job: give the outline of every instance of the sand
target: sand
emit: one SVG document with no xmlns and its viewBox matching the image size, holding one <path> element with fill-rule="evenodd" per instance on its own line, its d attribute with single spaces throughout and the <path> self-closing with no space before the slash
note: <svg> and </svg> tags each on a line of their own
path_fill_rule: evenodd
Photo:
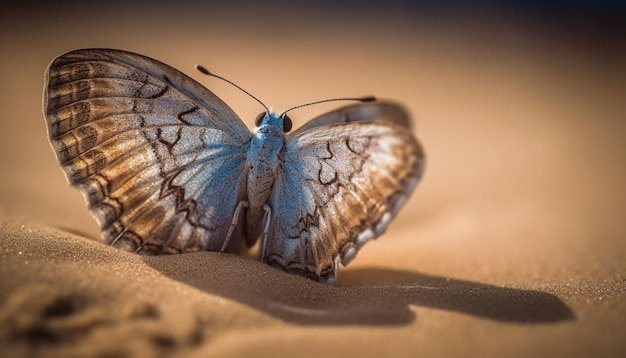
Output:
<svg viewBox="0 0 626 358">
<path fill-rule="evenodd" d="M 336 17 L 319 10 L 276 8 L 259 9 L 264 17 L 241 8 L 184 6 L 151 8 L 112 6 L 98 9 L 69 5 L 35 11 L 17 8 L 3 13 L 0 111 L 0 357 L 134 356 L 463 356 L 498 357 L 559 356 L 621 356 L 626 348 L 626 191 L 624 93 L 626 53 L 619 32 L 590 32 L 552 20 L 540 24 L 520 15 L 440 9 L 409 9 L 414 16 L 401 16 L 407 11 L 364 8 L 360 13 L 338 8 Z M 364 247 L 350 266 L 340 269 L 338 285 L 331 287 L 281 272 L 249 258 L 210 252 L 145 258 L 104 245 L 79 193 L 68 187 L 47 141 L 41 106 L 44 69 L 54 56 L 81 47 L 115 47 L 143 53 L 175 66 L 211 87 L 251 125 L 259 106 L 232 88 L 194 73 L 193 63 L 200 63 L 239 84 L 279 109 L 318 98 L 372 94 L 404 103 L 417 120 L 415 132 L 429 156 L 424 179 L 385 235 Z M 290 113 L 296 127 L 315 115 L 334 107 L 321 105 Z M 361 26 L 374 13 L 380 21 L 369 27 Z"/>
</svg>

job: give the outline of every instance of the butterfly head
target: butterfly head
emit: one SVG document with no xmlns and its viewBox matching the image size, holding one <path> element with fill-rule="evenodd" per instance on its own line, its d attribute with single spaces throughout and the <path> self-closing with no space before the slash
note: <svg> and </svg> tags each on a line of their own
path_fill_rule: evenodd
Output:
<svg viewBox="0 0 626 358">
<path fill-rule="evenodd" d="M 290 118 L 284 113 L 278 114 L 269 111 L 260 113 L 256 118 L 255 125 L 259 130 L 263 128 L 280 128 L 284 133 L 288 133 L 292 128 L 292 122 Z"/>
</svg>

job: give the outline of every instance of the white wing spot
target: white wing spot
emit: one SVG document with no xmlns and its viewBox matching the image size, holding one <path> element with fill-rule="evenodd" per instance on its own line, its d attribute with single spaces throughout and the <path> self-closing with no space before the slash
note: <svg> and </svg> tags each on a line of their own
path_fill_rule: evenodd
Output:
<svg viewBox="0 0 626 358">
<path fill-rule="evenodd" d="M 357 242 L 357 246 L 359 247 L 363 246 L 366 242 L 374 238 L 375 238 L 375 233 L 369 228 L 359 234 L 356 241 Z"/>
<path fill-rule="evenodd" d="M 350 247 L 346 252 L 341 259 L 341 262 L 343 266 L 347 266 L 355 257 L 357 253 L 357 251 L 355 247 Z"/>
<path fill-rule="evenodd" d="M 386 212 L 383 216 L 381 220 L 376 227 L 376 232 L 378 237 L 379 236 L 384 232 L 386 228 L 389 224 L 394 216 L 391 212 Z"/>
</svg>

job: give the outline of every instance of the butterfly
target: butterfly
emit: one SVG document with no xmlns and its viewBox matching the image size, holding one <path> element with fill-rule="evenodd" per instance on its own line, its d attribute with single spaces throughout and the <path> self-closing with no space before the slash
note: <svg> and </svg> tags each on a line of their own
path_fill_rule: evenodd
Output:
<svg viewBox="0 0 626 358">
<path fill-rule="evenodd" d="M 168 254 L 208 250 L 240 254 L 258 243 L 258 256 L 261 261 L 282 270 L 329 284 L 335 283 L 339 264 L 347 265 L 365 243 L 381 235 L 409 196 L 420 179 L 424 165 L 423 150 L 411 131 L 411 121 L 406 111 L 395 103 L 379 101 L 349 105 L 319 116 L 289 134 L 292 123 L 286 113 L 262 112 L 257 119 L 252 133 L 234 111 L 213 93 L 183 73 L 159 61 L 134 53 L 112 49 L 81 49 L 64 54 L 54 59 L 45 73 L 44 112 L 50 142 L 69 183 L 81 191 L 91 212 L 100 225 L 104 240 L 114 247 L 141 254 Z"/>
</svg>

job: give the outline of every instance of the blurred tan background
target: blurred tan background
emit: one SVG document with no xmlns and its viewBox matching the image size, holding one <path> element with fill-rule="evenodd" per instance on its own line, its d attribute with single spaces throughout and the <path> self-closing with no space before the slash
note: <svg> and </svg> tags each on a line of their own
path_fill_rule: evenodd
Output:
<svg viewBox="0 0 626 358">
<path fill-rule="evenodd" d="M 44 69 L 54 57 L 71 50 L 90 47 L 120 48 L 153 57 L 191 75 L 225 100 L 250 127 L 261 109 L 253 100 L 220 81 L 200 75 L 193 67 L 196 62 L 233 81 L 278 110 L 318 99 L 372 94 L 404 103 L 416 119 L 416 134 L 429 156 L 424 179 L 385 236 L 365 247 L 350 267 L 340 272 L 339 287 L 410 284 L 401 279 L 389 281 L 367 274 L 369 269 L 381 267 L 496 286 L 536 290 L 555 295 L 574 315 L 557 323 L 531 325 L 495 322 L 443 309 L 443 319 L 421 322 L 419 304 L 416 323 L 402 328 L 401 338 L 409 341 L 416 336 L 429 337 L 420 349 L 433 353 L 473 352 L 498 355 L 615 353 L 624 348 L 626 305 L 626 189 L 626 141 L 626 59 L 624 5 L 609 3 L 561 5 L 555 2 L 519 4 L 482 2 L 480 6 L 466 7 L 455 1 L 417 6 L 410 1 L 304 2 L 297 5 L 274 1 L 255 6 L 245 2 L 110 2 L 86 5 L 79 1 L 29 6 L 28 1 L 2 11 L 0 38 L 0 215 L 6 218 L 53 226 L 99 240 L 99 232 L 79 193 L 68 187 L 48 143 L 41 107 Z M 299 124 L 340 104 L 305 107 L 289 115 Z M 377 334 L 375 329 L 352 337 L 365 343 Z M 271 348 L 276 342 L 250 340 L 248 346 Z"/>
</svg>

